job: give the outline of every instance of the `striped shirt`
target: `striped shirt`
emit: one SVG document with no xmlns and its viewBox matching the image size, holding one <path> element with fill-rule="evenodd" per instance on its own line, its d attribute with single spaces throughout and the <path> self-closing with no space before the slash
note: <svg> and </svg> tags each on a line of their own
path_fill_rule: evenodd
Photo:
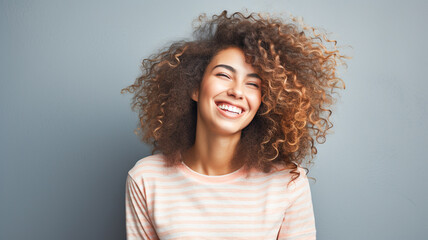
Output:
<svg viewBox="0 0 428 240">
<path fill-rule="evenodd" d="M 217 176 L 210 176 L 201 174 L 191 169 L 182 162 L 178 167 L 164 167 L 164 155 L 159 154 L 140 159 L 129 172 L 126 181 L 126 227 L 127 239 L 246 239 L 267 239 L 308 240 L 316 239 L 315 223 L 309 183 L 305 171 L 299 167 L 300 176 L 288 186 L 287 185 L 291 177 L 290 170 L 280 170 L 269 173 L 252 170 L 247 175 L 243 168 L 229 174 Z"/>
</svg>

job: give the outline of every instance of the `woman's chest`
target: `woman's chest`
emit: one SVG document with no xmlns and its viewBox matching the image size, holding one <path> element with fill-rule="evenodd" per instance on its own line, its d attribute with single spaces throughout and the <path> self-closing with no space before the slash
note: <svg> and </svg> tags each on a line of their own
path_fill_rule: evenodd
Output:
<svg viewBox="0 0 428 240">
<path fill-rule="evenodd" d="M 150 203 L 153 220 L 158 236 L 162 239 L 225 239 L 229 238 L 238 239 L 275 239 L 283 219 L 283 214 L 289 203 L 286 197 L 279 188 L 268 186 L 255 186 L 239 187 L 231 185 L 230 186 L 208 185 L 194 185 L 184 188 L 158 188 L 153 196 Z"/>
</svg>

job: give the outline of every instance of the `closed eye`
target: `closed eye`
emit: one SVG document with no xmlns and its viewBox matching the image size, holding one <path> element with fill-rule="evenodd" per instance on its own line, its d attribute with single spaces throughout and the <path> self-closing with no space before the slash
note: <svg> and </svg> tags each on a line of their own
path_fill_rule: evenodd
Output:
<svg viewBox="0 0 428 240">
<path fill-rule="evenodd" d="M 253 87 L 259 88 L 259 85 L 255 83 L 248 83 L 248 85 L 255 86 Z"/>
<path fill-rule="evenodd" d="M 217 75 L 216 73 L 216 76 L 220 76 L 225 77 L 229 79 L 231 78 L 226 74 L 222 73 L 218 73 Z"/>
</svg>

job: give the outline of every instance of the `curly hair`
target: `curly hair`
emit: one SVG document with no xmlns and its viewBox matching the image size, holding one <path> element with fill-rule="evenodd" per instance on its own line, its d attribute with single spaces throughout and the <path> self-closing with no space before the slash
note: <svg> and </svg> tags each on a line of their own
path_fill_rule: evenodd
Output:
<svg viewBox="0 0 428 240">
<path fill-rule="evenodd" d="M 199 88 L 205 70 L 211 59 L 220 51 L 229 47 L 238 47 L 244 52 L 247 63 L 251 64 L 262 78 L 262 102 L 255 117 L 249 125 L 242 130 L 240 142 L 235 153 L 235 158 L 239 158 L 248 169 L 254 167 L 265 172 L 270 172 L 277 164 L 292 169 L 292 181 L 300 175 L 296 168 L 303 163 L 311 164 L 317 150 L 315 143 L 324 143 L 327 132 L 333 125 L 329 119 L 332 113 L 331 108 L 335 101 L 333 89 L 345 89 L 344 82 L 337 75 L 336 70 L 345 57 L 337 50 L 336 41 L 330 40 L 325 35 L 293 18 L 286 20 L 254 13 L 246 15 L 239 12 L 228 15 L 226 10 L 219 15 L 215 15 L 210 19 L 203 14 L 196 21 L 200 24 L 194 28 L 192 41 L 178 41 L 146 59 L 142 63 L 142 75 L 136 79 L 135 83 L 123 89 L 122 93 L 128 92 L 133 94 L 131 105 L 134 111 L 138 111 L 140 121 L 137 133 L 141 134 L 143 141 L 154 146 L 153 152 L 162 152 L 166 157 L 168 166 L 172 166 L 180 162 L 180 153 L 194 145 L 196 130 L 196 104 L 190 97 L 192 91 Z"/>
</svg>

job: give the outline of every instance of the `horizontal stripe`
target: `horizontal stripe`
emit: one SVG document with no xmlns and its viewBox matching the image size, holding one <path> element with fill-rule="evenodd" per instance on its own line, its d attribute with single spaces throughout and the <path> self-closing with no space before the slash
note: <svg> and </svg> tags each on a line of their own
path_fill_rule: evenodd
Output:
<svg viewBox="0 0 428 240">
<path fill-rule="evenodd" d="M 281 232 L 278 236 L 279 238 L 277 239 L 281 240 L 285 239 L 290 240 L 298 240 L 315 239 L 316 232 L 315 228 L 311 228 L 304 231 L 295 232 L 291 234 L 287 233 L 283 233 Z M 308 237 L 314 237 L 312 238 L 306 238 Z"/>
<path fill-rule="evenodd" d="M 197 215 L 209 216 L 214 217 L 212 216 L 223 217 L 231 217 L 239 215 L 245 217 L 259 217 L 268 218 L 272 215 L 276 215 L 285 211 L 283 207 L 278 208 L 262 209 L 258 209 L 258 211 L 241 211 L 240 209 L 234 210 L 236 209 L 230 209 L 227 211 L 221 208 L 217 209 L 210 209 L 207 211 L 201 212 L 198 208 L 194 208 L 183 210 L 178 210 L 174 211 L 174 209 L 164 209 L 164 211 L 157 211 L 156 216 L 168 218 L 167 217 L 178 215 L 199 216 Z"/>
</svg>

